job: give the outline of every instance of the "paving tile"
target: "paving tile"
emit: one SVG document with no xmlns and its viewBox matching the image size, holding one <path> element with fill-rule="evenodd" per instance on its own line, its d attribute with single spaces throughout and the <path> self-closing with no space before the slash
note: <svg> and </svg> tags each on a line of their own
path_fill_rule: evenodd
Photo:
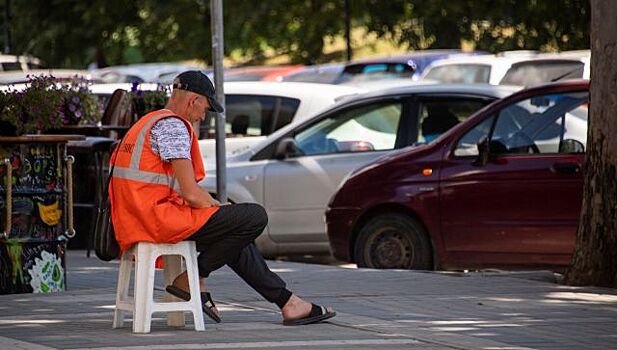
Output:
<svg viewBox="0 0 617 350">
<path fill-rule="evenodd" d="M 225 268 L 215 272 L 208 280 L 208 285 L 221 311 L 224 323 L 214 324 L 206 320 L 206 332 L 194 332 L 190 322 L 182 329 L 167 327 L 163 314 L 155 314 L 150 335 L 136 335 L 131 332 L 130 320 L 123 329 L 111 329 L 118 263 L 103 263 L 94 258 L 86 259 L 84 251 L 69 251 L 67 255 L 68 289 L 65 293 L 45 294 L 0 295 L 0 349 L 38 349 L 126 348 L 130 349 L 187 348 L 202 349 L 245 348 L 388 349 L 553 349 L 617 349 L 617 291 L 609 289 L 568 287 L 555 284 L 551 273 L 478 273 L 460 274 L 354 269 L 289 262 L 269 261 L 271 268 L 280 273 L 294 292 L 320 304 L 332 305 L 339 313 L 330 323 L 301 327 L 283 327 L 277 307 L 264 301 L 230 270 Z M 157 296 L 163 296 L 161 272 L 157 272 Z"/>
</svg>

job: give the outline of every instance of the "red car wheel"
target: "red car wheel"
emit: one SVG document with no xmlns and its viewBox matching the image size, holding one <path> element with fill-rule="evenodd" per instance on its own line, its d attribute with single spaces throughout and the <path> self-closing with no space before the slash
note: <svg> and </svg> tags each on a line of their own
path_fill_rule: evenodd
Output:
<svg viewBox="0 0 617 350">
<path fill-rule="evenodd" d="M 422 226 L 415 220 L 406 215 L 394 213 L 392 214 L 382 214 L 371 219 L 360 231 L 355 247 L 354 254 L 358 267 L 364 267 L 382 269 L 417 269 L 421 270 L 432 269 L 432 258 L 431 247 L 426 233 Z"/>
</svg>

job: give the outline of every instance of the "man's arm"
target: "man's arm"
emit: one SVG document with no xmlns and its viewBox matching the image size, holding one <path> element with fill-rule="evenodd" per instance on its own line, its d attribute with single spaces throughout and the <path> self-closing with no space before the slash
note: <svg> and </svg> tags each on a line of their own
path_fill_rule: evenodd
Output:
<svg viewBox="0 0 617 350">
<path fill-rule="evenodd" d="M 191 160 L 187 159 L 172 159 L 171 162 L 175 175 L 179 183 L 183 199 L 187 202 L 190 207 L 197 208 L 202 208 L 214 206 L 218 206 L 222 205 L 205 190 L 199 187 L 195 180 L 194 172 Z"/>
</svg>

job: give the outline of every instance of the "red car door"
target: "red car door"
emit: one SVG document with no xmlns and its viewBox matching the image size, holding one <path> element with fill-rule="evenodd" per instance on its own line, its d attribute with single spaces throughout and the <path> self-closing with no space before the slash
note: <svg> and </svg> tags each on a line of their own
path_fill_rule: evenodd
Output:
<svg viewBox="0 0 617 350">
<path fill-rule="evenodd" d="M 545 266 L 568 265 L 574 244 L 581 203 L 583 150 L 586 142 L 588 92 L 581 92 L 548 94 L 517 101 L 505 107 L 473 127 L 457 141 L 455 147 L 442 168 L 440 193 L 441 229 L 445 254 L 442 260 L 445 267 L 490 265 L 519 266 Z M 479 151 L 479 140 L 484 151 Z"/>
</svg>

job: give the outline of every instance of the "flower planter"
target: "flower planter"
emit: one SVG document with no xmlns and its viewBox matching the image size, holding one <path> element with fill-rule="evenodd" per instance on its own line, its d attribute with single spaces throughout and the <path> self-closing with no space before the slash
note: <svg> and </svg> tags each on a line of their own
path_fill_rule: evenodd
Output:
<svg viewBox="0 0 617 350">
<path fill-rule="evenodd" d="M 72 212 L 72 157 L 66 155 L 66 143 L 71 140 L 83 140 L 84 136 L 72 135 L 28 135 L 15 137 L 0 137 L 0 294 L 19 293 L 46 293 L 66 290 L 65 267 L 65 255 L 67 240 L 74 236 Z"/>
</svg>

